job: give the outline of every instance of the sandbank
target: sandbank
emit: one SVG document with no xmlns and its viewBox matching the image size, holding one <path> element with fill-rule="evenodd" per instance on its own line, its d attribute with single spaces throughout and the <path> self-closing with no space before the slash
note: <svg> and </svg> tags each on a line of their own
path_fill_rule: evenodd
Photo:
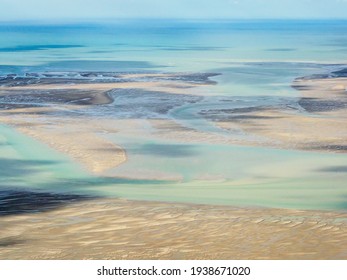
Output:
<svg viewBox="0 0 347 280">
<path fill-rule="evenodd" d="M 308 211 L 256 208 L 240 208 L 172 203 L 133 201 L 118 199 L 104 199 L 100 198 L 67 204 L 49 211 L 0 216 L 0 259 L 347 259 L 347 214 L 336 212 Z"/>
</svg>

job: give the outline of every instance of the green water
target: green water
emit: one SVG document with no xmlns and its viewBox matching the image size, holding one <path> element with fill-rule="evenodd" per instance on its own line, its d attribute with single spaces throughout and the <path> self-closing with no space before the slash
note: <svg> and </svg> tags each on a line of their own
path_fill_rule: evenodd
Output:
<svg viewBox="0 0 347 280">
<path fill-rule="evenodd" d="M 59 191 L 75 191 L 69 183 L 70 181 L 78 181 L 82 179 L 86 179 L 90 176 L 77 165 L 70 161 L 69 159 L 45 146 L 45 145 L 34 140 L 17 132 L 13 129 L 7 126 L 0 125 L 0 188 L 24 188 L 35 189 L 46 188 Z M 58 183 L 60 188 L 55 189 Z"/>
<path fill-rule="evenodd" d="M 333 167 L 347 166 L 347 158 L 343 155 L 313 153 L 261 148 L 203 144 L 180 144 L 168 141 L 141 140 L 132 144 L 127 138 L 122 145 L 127 148 L 129 161 L 115 170 L 120 178 L 132 173 L 136 179 L 116 179 L 92 177 L 67 158 L 51 150 L 40 143 L 16 132 L 8 127 L 0 126 L 0 137 L 1 167 L 0 187 L 4 189 L 23 188 L 49 191 L 68 192 L 116 197 L 123 197 L 132 199 L 215 204 L 242 206 L 257 206 L 287 208 L 345 210 L 346 206 L 347 191 L 345 186 L 346 173 L 335 171 Z"/>
</svg>

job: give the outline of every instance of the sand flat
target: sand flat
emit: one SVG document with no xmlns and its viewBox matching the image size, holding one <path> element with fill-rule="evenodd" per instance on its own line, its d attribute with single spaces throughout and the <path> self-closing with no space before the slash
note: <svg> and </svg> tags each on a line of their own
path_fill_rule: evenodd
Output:
<svg viewBox="0 0 347 280">
<path fill-rule="evenodd" d="M 13 126 L 19 131 L 44 143 L 54 149 L 65 154 L 82 165 L 89 171 L 97 175 L 112 176 L 109 171 L 126 161 L 126 152 L 118 145 L 107 138 L 107 134 L 132 130 L 139 134 L 137 121 L 131 117 L 125 117 L 130 120 L 117 121 L 113 118 L 93 115 L 89 116 L 83 115 L 84 111 L 93 106 L 106 105 L 114 102 L 114 97 L 108 92 L 120 90 L 115 95 L 127 95 L 128 91 L 123 92 L 122 90 L 129 90 L 139 95 L 153 95 L 152 99 L 162 95 L 164 99 L 169 95 L 173 103 L 175 94 L 195 97 L 187 94 L 186 88 L 190 88 L 205 86 L 210 83 L 209 78 L 212 74 L 194 74 L 180 73 L 160 74 L 156 73 L 140 74 L 120 74 L 121 81 L 114 82 L 114 76 L 108 77 L 94 81 L 94 76 L 82 79 L 54 77 L 57 73 L 53 73 L 40 78 L 33 76 L 2 79 L 0 91 L 0 100 L 2 111 L 0 115 L 0 121 L 5 124 Z M 148 109 L 142 114 L 149 114 L 153 108 L 153 114 L 164 114 L 171 106 L 167 100 L 162 109 L 159 103 L 157 108 L 149 103 Z M 131 95 L 127 105 L 121 105 L 117 108 L 125 107 L 130 112 L 144 104 L 132 105 Z M 189 92 L 194 95 L 194 90 Z M 117 113 L 116 109 L 112 109 Z"/>
<path fill-rule="evenodd" d="M 82 202 L 72 203 L 52 211 L 34 214 L 19 214 L 0 217 L 0 259 L 347 259 L 347 213 L 334 212 L 286 210 L 282 209 L 244 208 L 153 202 L 134 201 L 114 199 L 98 199 Z"/>
<path fill-rule="evenodd" d="M 302 78 L 294 81 L 293 85 L 299 92 L 298 108 L 282 108 L 270 107 L 259 110 L 249 110 L 251 111 L 231 115 L 228 121 L 217 121 L 216 125 L 224 129 L 232 130 L 238 127 L 249 134 L 261 137 L 264 141 L 258 143 L 258 145 L 262 145 L 288 149 L 310 150 L 328 152 L 336 152 L 345 153 L 347 150 L 346 144 L 347 138 L 347 128 L 346 124 L 347 118 L 347 78 L 334 78 L 308 79 Z M 247 142 L 247 139 L 243 144 L 256 145 L 256 142 Z"/>
<path fill-rule="evenodd" d="M 46 145 L 68 156 L 80 164 L 88 171 L 97 175 L 104 175 L 108 170 L 116 167 L 126 161 L 126 152 L 116 144 L 108 140 L 103 134 L 105 128 L 102 121 L 98 120 L 55 118 L 53 117 L 49 118 L 43 117 L 34 113 L 30 117 L 24 116 L 20 113 L 24 109 L 16 109 L 16 117 L 0 116 L 1 122 L 16 127 L 17 131 L 22 133 L 44 143 Z M 116 131 L 110 123 L 108 131 Z M 25 109 L 27 114 L 30 109 Z"/>
<path fill-rule="evenodd" d="M 307 211 L 259 208 L 240 208 L 172 203 L 149 202 L 102 198 L 80 202 L 70 203 L 50 211 L 0 216 L 0 259 L 347 259 L 347 213 L 337 212 Z M 226 129 L 239 129 L 251 135 L 258 135 L 267 140 L 261 142 L 240 140 L 224 137 L 218 134 L 187 127 L 165 116 L 169 110 L 164 106 L 160 108 L 163 113 L 157 118 L 143 119 L 132 116 L 117 119 L 98 114 L 95 118 L 79 114 L 78 110 L 87 111 L 91 106 L 108 105 L 110 100 L 102 99 L 92 104 L 76 104 L 66 103 L 70 89 L 92 89 L 91 94 L 103 94 L 110 89 L 110 84 L 101 85 L 81 84 L 63 88 L 63 100 L 55 100 L 54 106 L 47 102 L 36 106 L 26 103 L 23 108 L 14 106 L 2 111 L 0 121 L 10 125 L 22 132 L 69 156 L 97 175 L 112 176 L 109 171 L 126 161 L 126 151 L 110 139 L 109 134 L 117 134 L 134 136 L 168 138 L 183 142 L 213 143 L 274 146 L 283 148 L 310 149 L 314 146 L 323 151 L 329 151 L 328 147 L 343 147 L 345 140 L 345 109 L 301 113 L 296 110 L 274 108 L 256 111 L 242 113 L 246 117 L 212 124 Z M 31 87 L 45 91 L 51 89 L 53 85 L 27 85 L 1 90 L 5 96 L 21 92 L 30 96 Z M 160 92 L 165 100 L 174 100 L 170 94 L 181 91 L 187 103 L 198 101 L 186 93 L 184 82 L 181 87 L 177 92 L 175 87 Z M 328 97 L 338 100 L 343 93 L 340 79 L 337 84 L 328 84 L 336 96 Z M 168 86 L 166 82 L 154 85 L 146 82 L 142 86 L 147 90 L 152 91 Z M 319 96 L 316 86 L 304 91 L 302 98 L 309 96 Z M 132 90 L 133 84 L 123 84 Z M 150 113 L 151 108 L 144 108 Z M 132 106 L 130 111 L 137 108 Z M 126 91 L 123 96 L 128 97 Z"/>
</svg>

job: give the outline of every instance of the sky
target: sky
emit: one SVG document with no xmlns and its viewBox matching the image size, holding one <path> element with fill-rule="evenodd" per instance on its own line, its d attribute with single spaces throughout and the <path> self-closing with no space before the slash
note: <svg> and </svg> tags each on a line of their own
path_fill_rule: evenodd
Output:
<svg viewBox="0 0 347 280">
<path fill-rule="evenodd" d="M 285 18 L 343 18 L 347 19 L 347 0 L 0 0 L 0 21 L 41 20 L 107 20 L 127 18 L 156 18 L 201 19 L 240 19 Z"/>
</svg>

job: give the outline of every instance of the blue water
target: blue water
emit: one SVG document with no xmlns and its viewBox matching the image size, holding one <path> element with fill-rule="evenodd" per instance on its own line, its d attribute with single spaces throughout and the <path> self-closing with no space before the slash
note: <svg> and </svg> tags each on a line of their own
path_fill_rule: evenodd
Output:
<svg viewBox="0 0 347 280">
<path fill-rule="evenodd" d="M 22 24 L 0 25 L 0 75 L 42 71 L 104 71 L 127 72 L 212 72 L 222 74 L 211 79 L 219 83 L 212 87 L 202 88 L 199 93 L 212 101 L 207 106 L 213 108 L 214 96 L 236 98 L 241 107 L 243 103 L 258 105 L 298 97 L 298 93 L 291 88 L 291 82 L 297 77 L 320 73 L 342 68 L 347 62 L 347 21 L 181 21 L 148 20 L 144 21 L 124 21 L 93 24 Z M 0 165 L 2 169 L 0 183 L 1 188 L 15 187 L 60 189 L 141 199 L 152 199 L 189 202 L 257 206 L 321 209 L 347 209 L 345 201 L 347 194 L 346 184 L 347 176 L 345 172 L 333 173 L 321 171 L 333 166 L 347 166 L 347 159 L 345 155 L 299 152 L 261 148 L 249 148 L 234 146 L 196 144 L 192 147 L 179 147 L 189 151 L 187 155 L 168 160 L 162 155 L 136 153 L 156 147 L 166 147 L 166 151 L 178 144 L 159 140 L 116 138 L 116 142 L 129 150 L 129 161 L 118 169 L 120 176 L 146 165 L 148 174 L 168 173 L 181 179 L 181 183 L 163 182 L 147 178 L 137 180 L 97 178 L 88 175 L 65 157 L 57 154 L 43 145 L 13 132 L 10 128 L 0 126 Z M 193 114 L 197 107 L 187 105 L 171 112 L 171 117 Z M 192 120 L 184 124 L 184 117 L 181 124 L 206 129 L 211 133 L 220 133 L 199 120 Z M 42 152 L 33 153 L 24 152 L 29 144 Z M 263 155 L 269 155 L 267 164 L 263 164 Z M 213 180 L 201 179 L 207 173 Z"/>
<path fill-rule="evenodd" d="M 230 63 L 250 61 L 286 62 L 307 62 L 340 63 L 346 61 L 347 27 L 346 21 L 254 21 L 208 22 L 150 21 L 122 21 L 117 23 L 62 25 L 0 25 L 0 60 L 2 65 L 36 65 L 67 60 L 101 60 L 134 61 L 140 62 L 138 69 L 147 68 L 140 63 L 150 63 L 149 68 L 164 68 L 168 67 L 173 70 L 181 69 L 188 71 L 197 69 L 205 71 L 218 65 L 225 68 Z M 303 68 L 311 67 L 308 65 Z"/>
<path fill-rule="evenodd" d="M 326 72 L 335 66 L 325 64 L 347 64 L 347 21 L 223 21 L 147 21 L 127 21 L 93 24 L 0 25 L 0 73 L 36 71 L 43 70 L 86 70 L 101 71 L 105 70 L 122 71 L 207 71 L 218 72 L 224 74 L 216 79 L 220 84 L 215 90 L 216 93 L 239 95 L 271 94 L 292 95 L 293 91 L 287 86 L 295 77 L 316 73 Z"/>
</svg>

